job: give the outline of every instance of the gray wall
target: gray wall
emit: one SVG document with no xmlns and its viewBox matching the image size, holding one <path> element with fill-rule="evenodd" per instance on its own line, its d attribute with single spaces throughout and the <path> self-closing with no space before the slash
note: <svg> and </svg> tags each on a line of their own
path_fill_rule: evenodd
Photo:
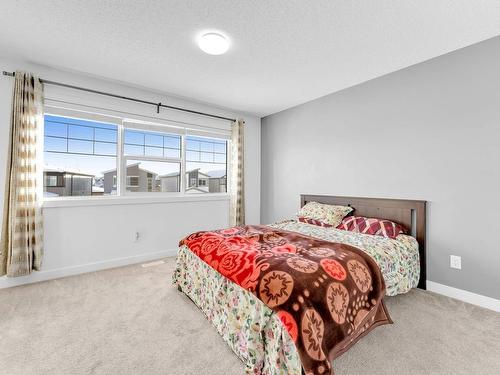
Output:
<svg viewBox="0 0 500 375">
<path fill-rule="evenodd" d="M 262 159 L 261 222 L 268 223 L 294 214 L 299 206 L 299 194 L 304 193 L 423 199 L 428 201 L 428 280 L 500 299 L 500 238 L 498 231 L 500 206 L 500 37 L 478 44 L 264 118 L 262 124 Z M 449 268 L 449 254 L 462 255 L 462 271 Z"/>
</svg>

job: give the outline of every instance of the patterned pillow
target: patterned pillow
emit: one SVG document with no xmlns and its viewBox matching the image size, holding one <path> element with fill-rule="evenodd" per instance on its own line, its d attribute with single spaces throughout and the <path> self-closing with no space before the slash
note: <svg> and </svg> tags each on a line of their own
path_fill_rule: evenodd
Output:
<svg viewBox="0 0 500 375">
<path fill-rule="evenodd" d="M 309 202 L 300 209 L 296 216 L 315 220 L 334 227 L 340 224 L 343 218 L 349 214 L 353 210 L 351 207 L 322 204 L 317 202 Z"/>
<path fill-rule="evenodd" d="M 318 226 L 325 227 L 334 227 L 330 224 L 329 224 L 322 222 L 318 220 L 302 217 L 298 217 L 298 220 L 301 222 Z"/>
<path fill-rule="evenodd" d="M 361 217 L 357 216 L 351 216 L 343 219 L 341 223 L 337 227 L 337 229 L 345 230 L 354 232 L 381 236 L 394 239 L 400 234 L 405 234 L 406 232 L 404 228 L 400 225 L 391 221 L 382 219 Z"/>
</svg>

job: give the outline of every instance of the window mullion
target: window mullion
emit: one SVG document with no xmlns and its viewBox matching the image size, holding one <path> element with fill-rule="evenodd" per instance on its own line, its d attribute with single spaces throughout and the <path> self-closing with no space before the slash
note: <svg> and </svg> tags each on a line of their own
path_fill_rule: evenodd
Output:
<svg viewBox="0 0 500 375">
<path fill-rule="evenodd" d="M 180 180 L 180 192 L 185 195 L 186 185 L 186 136 L 185 134 L 181 136 L 181 160 L 179 182 Z"/>
<path fill-rule="evenodd" d="M 124 155 L 124 130 L 123 121 L 118 127 L 117 142 L 117 195 L 119 196 L 124 195 L 126 189 L 125 186 L 125 176 L 124 171 L 127 169 L 124 169 L 124 164 L 126 161 Z"/>
<path fill-rule="evenodd" d="M 151 156 L 143 156 L 129 155 L 125 157 L 133 160 L 152 161 L 164 162 L 173 163 L 180 163 L 182 159 L 178 158 L 167 158 Z"/>
<path fill-rule="evenodd" d="M 228 139 L 226 142 L 226 192 L 230 194 L 231 172 L 231 164 L 232 156 L 231 158 L 232 152 L 232 142 Z"/>
</svg>

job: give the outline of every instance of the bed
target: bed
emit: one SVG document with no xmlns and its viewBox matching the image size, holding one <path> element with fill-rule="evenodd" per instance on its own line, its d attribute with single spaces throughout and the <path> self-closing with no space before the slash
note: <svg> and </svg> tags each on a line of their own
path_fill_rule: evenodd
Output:
<svg viewBox="0 0 500 375">
<path fill-rule="evenodd" d="M 375 327 L 392 322 L 383 303 L 383 297 L 405 293 L 415 287 L 426 289 L 425 244 L 425 201 L 310 195 L 301 195 L 301 207 L 310 202 L 353 207 L 353 215 L 387 219 L 402 225 L 409 230 L 409 235 L 400 235 L 395 239 L 320 227 L 291 219 L 265 226 L 252 226 L 208 232 L 198 232 L 181 241 L 172 282 L 195 303 L 229 346 L 245 365 L 249 374 L 314 374 L 333 373 L 331 362 Z M 250 260 L 261 267 L 260 271 L 239 266 L 224 274 L 218 266 L 220 259 L 215 256 L 218 250 L 208 254 L 207 247 L 199 246 L 200 241 L 211 244 L 211 235 L 233 242 L 235 238 L 253 241 L 264 240 L 268 243 L 280 239 L 280 245 L 258 255 L 259 262 Z M 359 270 L 370 271 L 370 289 L 358 283 L 341 285 L 352 278 L 329 272 L 334 278 L 316 277 L 318 267 L 311 262 L 317 254 L 301 259 L 310 250 L 335 253 L 340 261 L 356 256 L 356 260 L 349 260 L 349 272 Z M 270 276 L 287 276 L 291 268 L 298 270 L 301 277 L 294 280 L 282 278 L 282 285 L 292 284 L 295 289 L 289 293 L 289 301 L 282 303 L 280 294 L 267 298 L 261 288 Z M 326 291 L 326 299 L 330 298 L 330 316 L 317 314 L 314 308 L 315 293 Z M 319 336 L 324 341 L 339 341 L 322 351 L 314 340 Z M 288 272 L 272 268 L 278 258 Z M 299 253 L 288 249 L 296 246 L 306 250 Z M 326 260 L 322 259 L 320 268 L 326 272 Z M 306 329 L 319 320 L 322 324 L 312 325 L 315 329 Z M 339 306 L 339 296 L 347 296 Z M 301 285 L 300 296 L 294 292 Z M 345 329 L 337 330 L 340 321 Z M 256 279 L 255 274 L 268 276 Z M 351 269 L 353 263 L 360 267 Z M 337 261 L 327 259 L 336 265 Z"/>
</svg>

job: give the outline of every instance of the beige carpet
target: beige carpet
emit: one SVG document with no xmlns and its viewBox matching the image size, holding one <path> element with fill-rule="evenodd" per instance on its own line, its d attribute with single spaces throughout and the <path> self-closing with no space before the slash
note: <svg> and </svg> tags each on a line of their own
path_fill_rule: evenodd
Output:
<svg viewBox="0 0 500 375">
<path fill-rule="evenodd" d="M 166 264 L 149 268 L 131 266 L 9 289 L 0 290 L 0 375 L 62 374 L 244 374 L 243 366 L 193 304 L 169 284 L 175 260 L 170 258 Z M 405 295 L 387 299 L 387 305 L 396 324 L 377 328 L 334 363 L 336 375 L 377 374 L 389 375 L 420 374 L 500 374 L 500 314 L 430 293 L 417 290 Z"/>
</svg>

